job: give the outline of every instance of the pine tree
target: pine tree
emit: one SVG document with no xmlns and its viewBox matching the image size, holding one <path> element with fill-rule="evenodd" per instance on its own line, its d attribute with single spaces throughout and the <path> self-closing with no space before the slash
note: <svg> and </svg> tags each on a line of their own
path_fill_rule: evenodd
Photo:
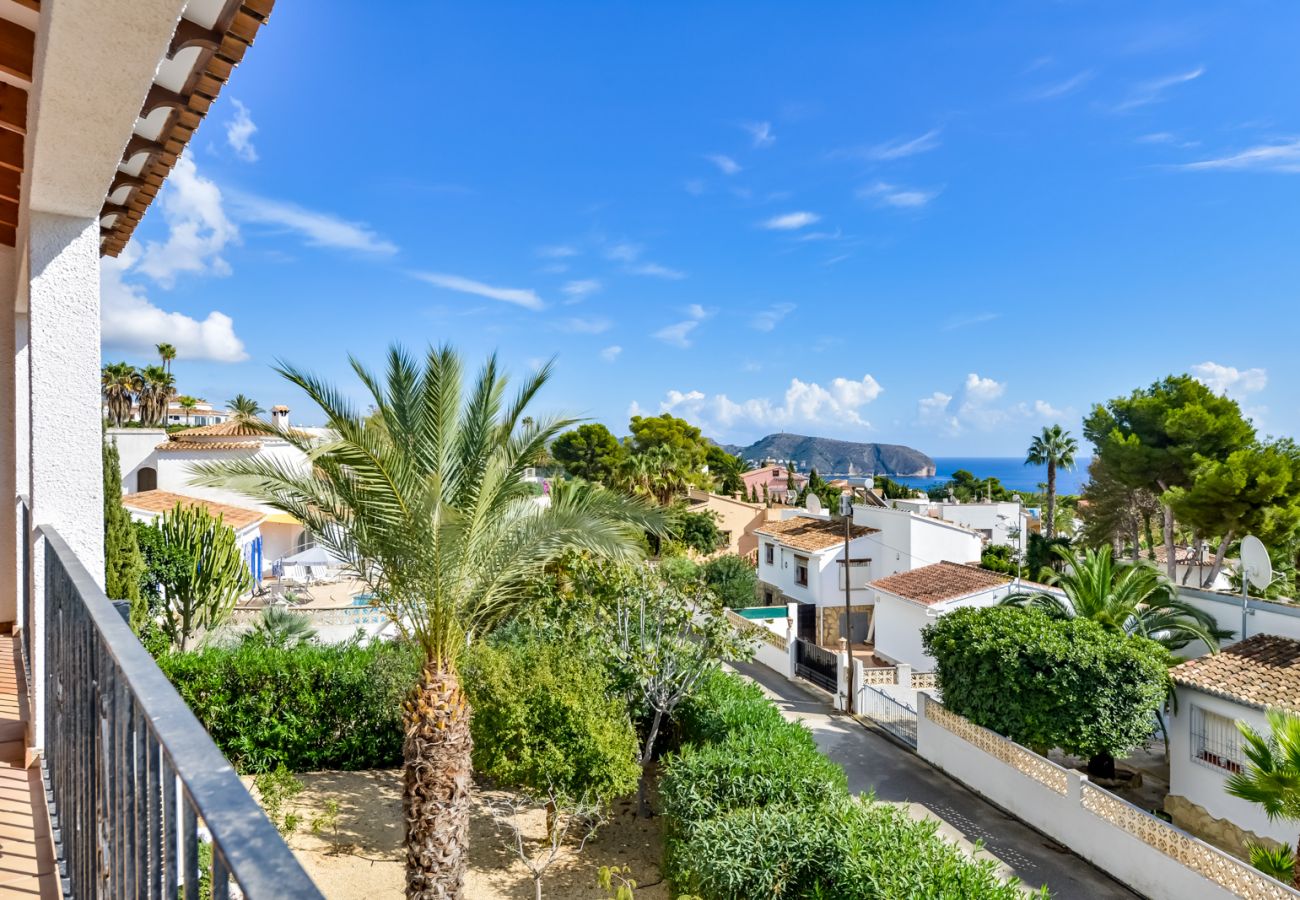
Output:
<svg viewBox="0 0 1300 900">
<path fill-rule="evenodd" d="M 130 516 L 122 503 L 122 489 L 119 454 L 114 442 L 104 440 L 102 454 L 103 467 L 105 579 L 105 590 L 110 599 L 130 601 L 132 626 L 138 630 L 136 619 L 144 616 L 140 587 L 140 581 L 146 569 Z"/>
</svg>

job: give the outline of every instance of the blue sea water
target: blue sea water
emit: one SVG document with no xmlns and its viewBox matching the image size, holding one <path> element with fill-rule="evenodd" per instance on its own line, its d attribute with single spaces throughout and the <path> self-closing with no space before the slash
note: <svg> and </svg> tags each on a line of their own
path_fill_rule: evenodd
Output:
<svg viewBox="0 0 1300 900">
<path fill-rule="evenodd" d="M 892 480 L 922 489 L 950 480 L 953 472 L 959 469 L 966 469 L 978 478 L 997 477 L 1003 486 L 1011 490 L 1038 491 L 1040 484 L 1045 484 L 1047 476 L 1045 466 L 1026 466 L 1022 457 L 935 457 L 936 473 L 934 477 L 896 477 Z M 1057 494 L 1078 494 L 1088 479 L 1087 469 L 1090 459 L 1080 458 L 1073 470 L 1057 469 Z"/>
</svg>

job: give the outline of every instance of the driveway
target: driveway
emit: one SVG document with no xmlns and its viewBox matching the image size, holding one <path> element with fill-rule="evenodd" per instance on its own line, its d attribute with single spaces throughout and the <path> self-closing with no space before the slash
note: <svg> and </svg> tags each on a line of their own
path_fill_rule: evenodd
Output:
<svg viewBox="0 0 1300 900">
<path fill-rule="evenodd" d="M 733 668 L 761 685 L 789 719 L 802 721 L 811 729 L 822 752 L 845 769 L 851 792 L 874 792 L 878 800 L 905 805 L 912 816 L 936 819 L 943 835 L 972 853 L 975 840 L 984 842 L 980 855 L 996 860 L 1004 877 L 1014 875 L 1030 886 L 1046 885 L 1056 900 L 1136 897 L 1134 893 L 1070 851 L 1002 811 L 885 736 L 842 715 L 834 713 L 827 695 L 799 682 L 790 682 L 760 664 L 734 663 Z"/>
</svg>

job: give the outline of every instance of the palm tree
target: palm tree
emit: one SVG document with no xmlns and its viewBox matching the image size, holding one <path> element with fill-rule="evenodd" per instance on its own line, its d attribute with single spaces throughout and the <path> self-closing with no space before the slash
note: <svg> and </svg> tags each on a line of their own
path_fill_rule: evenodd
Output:
<svg viewBox="0 0 1300 900">
<path fill-rule="evenodd" d="M 227 406 L 234 414 L 235 419 L 244 423 L 254 422 L 264 411 L 255 400 L 240 393 L 227 402 Z"/>
<path fill-rule="evenodd" d="M 565 485 L 552 494 L 550 505 L 539 504 L 523 474 L 548 444 L 574 421 L 543 416 L 524 426 L 525 410 L 550 376 L 550 363 L 526 379 L 513 399 L 505 399 L 506 381 L 493 356 L 467 387 L 459 357 L 451 348 L 429 349 L 422 366 L 399 347 L 393 347 L 383 379 L 352 361 L 376 408 L 372 416 L 352 406 L 341 391 L 289 365 L 277 370 L 318 404 L 334 437 L 323 445 L 296 431 L 280 435 L 314 460 L 311 473 L 272 459 L 239 460 L 198 466 L 198 483 L 231 487 L 296 517 L 330 550 L 348 562 L 402 632 L 423 650 L 423 671 L 404 704 L 404 796 L 408 898 L 460 897 L 468 838 L 471 778 L 470 708 L 459 683 L 458 657 L 470 638 L 482 635 L 522 608 L 529 583 L 562 554 L 576 550 L 611 559 L 636 559 L 643 532 L 662 533 L 665 517 L 650 504 L 588 484 Z"/>
<path fill-rule="evenodd" d="M 129 421 L 135 396 L 142 388 L 143 382 L 139 373 L 134 367 L 125 362 L 104 364 L 101 371 L 101 391 L 107 404 L 110 421 L 114 426 L 120 426 Z"/>
<path fill-rule="evenodd" d="M 1267 715 L 1270 733 L 1267 738 L 1240 721 L 1237 725 L 1245 740 L 1245 751 L 1250 762 L 1244 771 L 1231 774 L 1225 786 L 1229 794 L 1261 806 L 1270 819 L 1300 820 L 1300 718 L 1278 710 L 1268 710 Z M 1280 853 L 1250 844 L 1251 863 L 1274 877 L 1287 876 L 1296 887 L 1300 889 L 1300 872 L 1295 871 L 1295 854 Z"/>
<path fill-rule="evenodd" d="M 1033 438 L 1025 459 L 1025 465 L 1047 465 L 1047 510 L 1045 526 L 1045 533 L 1048 538 L 1055 536 L 1056 480 L 1057 468 L 1073 469 L 1075 464 L 1075 454 L 1078 449 L 1077 441 L 1058 425 L 1043 428 L 1041 433 Z"/>
<path fill-rule="evenodd" d="M 1172 651 L 1181 649 L 1194 640 L 1202 640 L 1213 652 L 1217 652 L 1220 640 L 1232 636 L 1233 632 L 1220 629 L 1211 616 L 1178 598 L 1173 586 L 1154 566 L 1145 561 L 1116 561 L 1109 549 L 1087 549 L 1082 557 L 1075 558 L 1067 548 L 1055 547 L 1053 551 L 1067 563 L 1065 574 L 1049 576 L 1049 583 L 1065 595 L 1044 591 L 1014 593 L 1004 598 L 1001 604 L 1036 607 L 1062 618 L 1086 617 L 1113 632 L 1139 635 L 1152 639 Z"/>
<path fill-rule="evenodd" d="M 185 423 L 187 427 L 190 423 L 191 412 L 198 406 L 199 399 L 188 395 L 181 395 L 176 398 L 177 405 L 185 411 Z"/>
<path fill-rule="evenodd" d="M 163 423 L 171 398 L 174 393 L 174 378 L 161 365 L 151 365 L 145 367 L 140 373 L 142 385 L 139 391 L 139 401 L 141 423 L 147 425 L 158 425 Z"/>
<path fill-rule="evenodd" d="M 177 354 L 176 348 L 172 344 L 163 342 L 156 345 L 156 349 L 159 355 L 165 369 L 169 374 L 171 371 L 171 362 L 176 358 Z"/>
</svg>

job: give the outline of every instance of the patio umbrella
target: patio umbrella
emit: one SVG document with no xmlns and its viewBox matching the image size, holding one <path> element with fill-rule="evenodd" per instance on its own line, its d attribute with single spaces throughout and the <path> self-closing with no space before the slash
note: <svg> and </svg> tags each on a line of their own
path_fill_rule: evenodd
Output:
<svg viewBox="0 0 1300 900">
<path fill-rule="evenodd" d="M 336 557 L 323 548 L 319 547 L 312 547 L 289 556 L 283 557 L 277 561 L 281 565 L 332 566 L 342 566 L 344 561 Z"/>
</svg>

